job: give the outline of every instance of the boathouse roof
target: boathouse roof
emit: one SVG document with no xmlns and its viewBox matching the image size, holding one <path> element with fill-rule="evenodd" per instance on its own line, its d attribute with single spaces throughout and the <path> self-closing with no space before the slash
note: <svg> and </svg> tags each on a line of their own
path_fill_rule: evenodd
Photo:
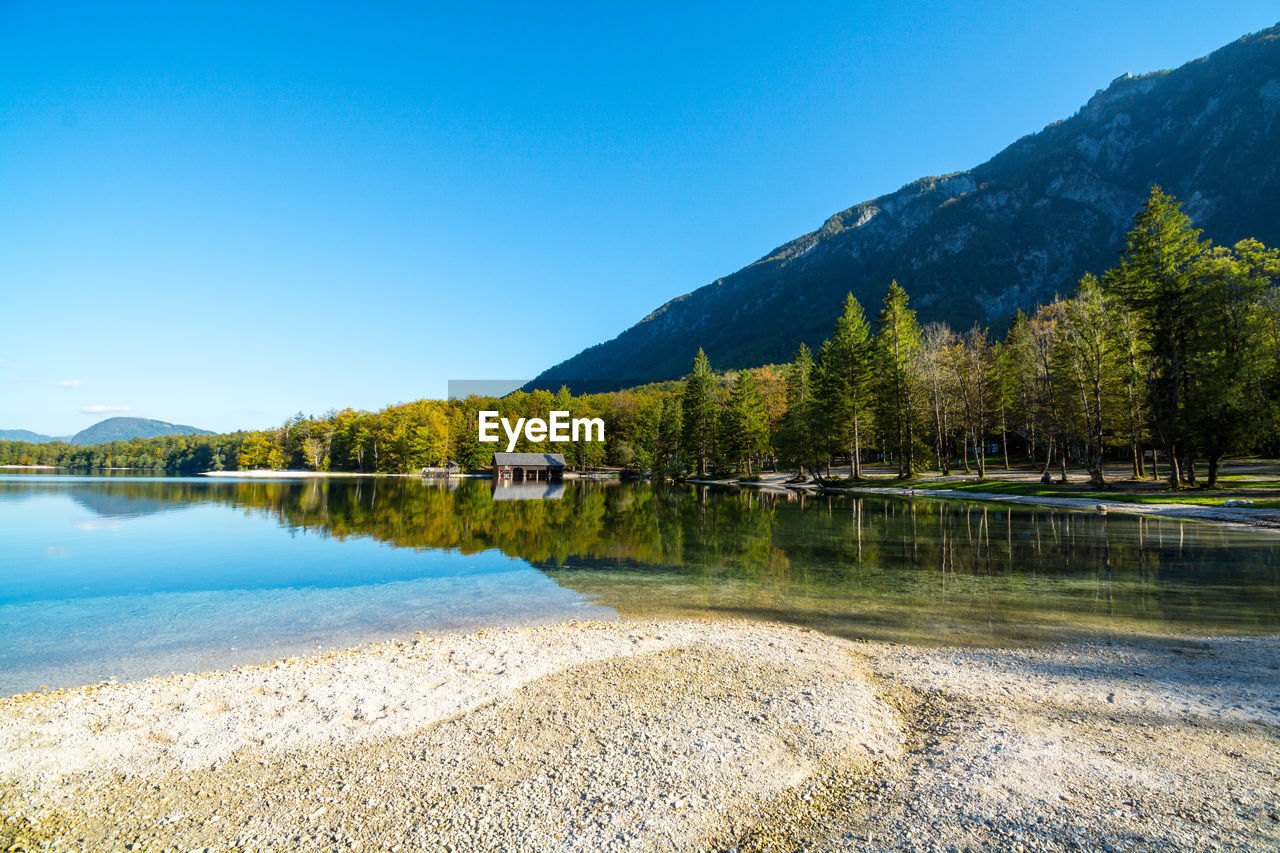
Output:
<svg viewBox="0 0 1280 853">
<path fill-rule="evenodd" d="M 495 466 L 544 467 L 565 467 L 564 455 L 560 453 L 522 453 L 494 452 L 492 461 Z"/>
</svg>

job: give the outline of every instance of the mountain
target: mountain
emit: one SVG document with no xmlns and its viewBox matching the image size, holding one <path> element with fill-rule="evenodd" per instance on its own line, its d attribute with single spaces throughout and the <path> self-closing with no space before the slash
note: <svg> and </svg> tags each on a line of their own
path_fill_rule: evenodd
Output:
<svg viewBox="0 0 1280 853">
<path fill-rule="evenodd" d="M 680 377 L 702 346 L 718 370 L 789 361 L 801 340 L 814 347 L 828 335 L 845 293 L 852 292 L 874 318 L 889 282 L 896 278 L 909 294 L 922 322 L 937 319 L 963 330 L 976 321 L 1001 329 L 1014 312 L 1071 291 L 1084 271 L 1100 272 L 1114 263 L 1127 227 L 1155 182 L 1176 196 L 1205 235 L 1222 245 L 1253 236 L 1271 246 L 1280 243 L 1280 25 L 1246 37 L 1175 70 L 1118 77 L 1069 118 L 1015 142 L 986 163 L 968 171 L 924 179 L 831 216 L 819 229 L 785 244 L 743 269 L 666 303 L 613 340 L 594 346 L 543 372 L 525 388 L 603 390 Z"/>
<path fill-rule="evenodd" d="M 95 424 L 77 433 L 68 439 L 68 443 L 75 445 L 91 445 L 114 441 L 120 441 L 136 438 L 147 438 L 170 435 L 211 435 L 216 433 L 186 425 L 182 425 L 151 419 L 127 417 L 112 417 Z"/>
<path fill-rule="evenodd" d="M 44 443 L 60 439 L 23 429 L 15 429 L 13 430 L 0 430 L 0 440 L 7 441 L 18 441 L 32 443 Z"/>
</svg>

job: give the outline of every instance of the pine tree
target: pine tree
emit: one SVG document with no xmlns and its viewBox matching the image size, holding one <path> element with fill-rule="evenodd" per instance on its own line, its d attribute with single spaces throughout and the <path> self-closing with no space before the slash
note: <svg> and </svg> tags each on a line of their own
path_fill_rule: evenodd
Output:
<svg viewBox="0 0 1280 853">
<path fill-rule="evenodd" d="M 879 316 L 875 343 L 878 373 L 877 378 L 882 425 L 881 430 L 887 449 L 897 457 L 899 478 L 909 478 L 915 474 L 915 426 L 918 391 L 918 372 L 922 333 L 914 311 L 909 308 L 907 294 L 895 280 L 891 284 L 884 298 L 884 306 Z"/>
<path fill-rule="evenodd" d="M 851 475 L 855 480 L 862 478 L 861 450 L 863 438 L 868 427 L 873 369 L 872 351 L 869 327 L 862 306 L 850 292 L 847 296 L 833 330 L 831 360 L 832 398 L 827 403 L 828 413 L 836 427 L 834 431 L 843 448 L 848 450 L 851 461 Z"/>
<path fill-rule="evenodd" d="M 846 403 L 841 375 L 832 342 L 826 339 L 820 346 L 811 370 L 810 383 L 812 398 L 811 427 L 815 444 L 814 450 L 829 474 L 831 457 L 847 446 L 846 434 L 848 430 Z"/>
<path fill-rule="evenodd" d="M 700 347 L 694 360 L 691 372 L 686 380 L 682 404 L 684 433 L 683 446 L 699 478 L 707 474 L 708 461 L 714 456 L 718 417 L 715 395 L 715 379 L 704 351 Z"/>
<path fill-rule="evenodd" d="M 1267 412 L 1265 351 L 1266 329 L 1262 298 L 1280 277 L 1280 251 L 1269 249 L 1254 240 L 1242 240 L 1231 249 L 1219 247 L 1202 256 L 1196 275 L 1199 284 L 1197 316 L 1201 319 L 1191 349 L 1188 368 L 1192 378 L 1188 400 L 1190 432 L 1208 460 L 1208 488 L 1216 486 L 1220 462 L 1226 453 L 1248 448 L 1261 435 Z"/>
<path fill-rule="evenodd" d="M 748 369 L 739 372 L 731 390 L 726 414 L 724 443 L 733 461 L 740 464 L 744 462 L 748 473 L 752 473 L 754 458 L 768 452 L 769 431 L 764 402 L 754 375 Z"/>
<path fill-rule="evenodd" d="M 677 397 L 670 397 L 663 402 L 661 416 L 657 432 L 657 439 L 653 454 L 655 471 L 662 477 L 678 475 L 681 471 L 683 423 L 683 417 L 681 400 Z"/>
<path fill-rule="evenodd" d="M 807 471 L 816 476 L 819 472 L 821 461 L 815 426 L 817 422 L 812 384 L 814 363 L 809 348 L 802 342 L 787 373 L 786 384 L 787 406 L 781 429 L 782 454 L 803 474 Z"/>
<path fill-rule="evenodd" d="M 1124 306 L 1138 314 L 1151 359 L 1149 393 L 1151 422 L 1156 440 L 1164 447 L 1170 463 L 1170 485 L 1175 487 L 1195 479 L 1188 420 L 1188 400 L 1191 382 L 1189 364 L 1198 318 L 1196 312 L 1201 300 L 1197 297 L 1196 263 L 1206 247 L 1175 199 L 1154 185 L 1127 236 L 1121 263 L 1104 277 L 1105 290 L 1116 295 Z"/>
</svg>

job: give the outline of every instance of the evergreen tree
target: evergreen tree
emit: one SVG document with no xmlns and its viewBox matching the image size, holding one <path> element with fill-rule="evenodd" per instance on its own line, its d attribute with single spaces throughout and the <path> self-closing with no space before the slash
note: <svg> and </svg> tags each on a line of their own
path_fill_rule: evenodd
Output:
<svg viewBox="0 0 1280 853">
<path fill-rule="evenodd" d="M 848 430 L 841 372 L 836 362 L 834 347 L 831 340 L 825 340 L 821 345 L 811 367 L 810 384 L 812 397 L 811 426 L 815 446 L 814 451 L 829 474 L 831 457 L 847 447 L 846 434 Z"/>
<path fill-rule="evenodd" d="M 755 458 L 769 452 L 769 431 L 764 401 L 752 371 L 744 370 L 738 373 L 730 394 L 725 421 L 726 427 L 724 443 L 734 463 L 744 463 L 748 473 L 752 472 Z"/>
<path fill-rule="evenodd" d="M 1271 287 L 1260 301 L 1262 339 L 1261 343 L 1263 364 L 1262 395 L 1266 402 L 1265 413 L 1267 436 L 1261 445 L 1269 456 L 1280 453 L 1280 288 Z"/>
<path fill-rule="evenodd" d="M 680 461 L 683 457 L 682 449 L 683 417 L 681 400 L 677 397 L 670 397 L 663 402 L 662 411 L 657 433 L 657 441 L 653 452 L 654 468 L 660 477 L 677 476 L 682 470 Z"/>
<path fill-rule="evenodd" d="M 851 461 L 851 475 L 855 480 L 862 478 L 861 451 L 869 420 L 873 374 L 873 359 L 869 327 L 862 306 L 850 292 L 847 296 L 833 330 L 830 379 L 831 383 L 829 399 L 825 403 L 825 409 L 834 426 L 832 431 L 837 442 L 849 453 Z"/>
<path fill-rule="evenodd" d="M 561 385 L 554 398 L 551 409 L 559 411 L 573 411 L 574 399 L 567 386 Z"/>
<path fill-rule="evenodd" d="M 1198 326 L 1189 357 L 1188 371 L 1192 377 L 1188 399 L 1190 432 L 1208 460 L 1208 487 L 1216 486 L 1220 461 L 1226 453 L 1249 448 L 1262 434 L 1267 408 L 1265 348 L 1266 332 L 1262 298 L 1280 276 L 1280 251 L 1269 249 L 1255 240 L 1243 240 L 1232 249 L 1218 247 L 1203 256 L 1197 269 L 1198 293 L 1197 315 L 1202 321 Z"/>
<path fill-rule="evenodd" d="M 1121 263 L 1104 277 L 1104 287 L 1138 316 L 1151 358 L 1149 391 L 1150 415 L 1154 434 L 1170 461 L 1170 484 L 1175 487 L 1195 479 L 1188 420 L 1188 399 L 1191 385 L 1190 358 L 1201 301 L 1197 296 L 1196 262 L 1206 247 L 1174 198 L 1154 185 L 1127 236 Z"/>
<path fill-rule="evenodd" d="M 907 294 L 895 280 L 891 284 L 884 298 L 884 306 L 879 316 L 875 344 L 877 360 L 877 386 L 882 426 L 881 431 L 887 450 L 897 458 L 899 478 L 909 478 L 915 474 L 915 425 L 918 400 L 918 371 L 922 340 L 922 331 L 913 311 L 909 307 Z"/>
<path fill-rule="evenodd" d="M 683 448 L 689 456 L 691 466 L 700 478 L 707 474 L 708 461 L 714 456 L 718 417 L 715 395 L 716 388 L 715 379 L 704 351 L 700 348 L 695 357 L 691 372 L 686 379 L 682 404 L 684 433 L 683 438 Z"/>
<path fill-rule="evenodd" d="M 787 406 L 780 433 L 782 455 L 803 475 L 806 471 L 815 476 L 820 472 L 822 455 L 818 448 L 817 432 L 815 425 L 817 421 L 812 383 L 813 361 L 810 349 L 802 342 L 788 371 L 786 381 L 786 394 Z"/>
</svg>

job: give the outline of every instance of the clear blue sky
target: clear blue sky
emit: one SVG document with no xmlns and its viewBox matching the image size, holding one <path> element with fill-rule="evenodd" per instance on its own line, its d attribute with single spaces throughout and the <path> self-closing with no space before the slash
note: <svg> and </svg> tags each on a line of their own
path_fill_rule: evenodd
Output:
<svg viewBox="0 0 1280 853">
<path fill-rule="evenodd" d="M 666 300 L 733 271 L 844 208 L 923 176 L 972 167 L 1017 138 L 1069 114 L 1117 75 L 1175 66 L 1280 19 L 1280 0 L 1206 5 L 1200 2 L 953 3 L 613 4 L 44 3 L 0 0 L 0 427 L 69 434 L 117 410 L 220 430 L 271 425 L 294 413 L 443 396 L 449 379 L 526 377 L 622 330 Z M 512 312 L 533 322 L 501 322 Z"/>
</svg>

